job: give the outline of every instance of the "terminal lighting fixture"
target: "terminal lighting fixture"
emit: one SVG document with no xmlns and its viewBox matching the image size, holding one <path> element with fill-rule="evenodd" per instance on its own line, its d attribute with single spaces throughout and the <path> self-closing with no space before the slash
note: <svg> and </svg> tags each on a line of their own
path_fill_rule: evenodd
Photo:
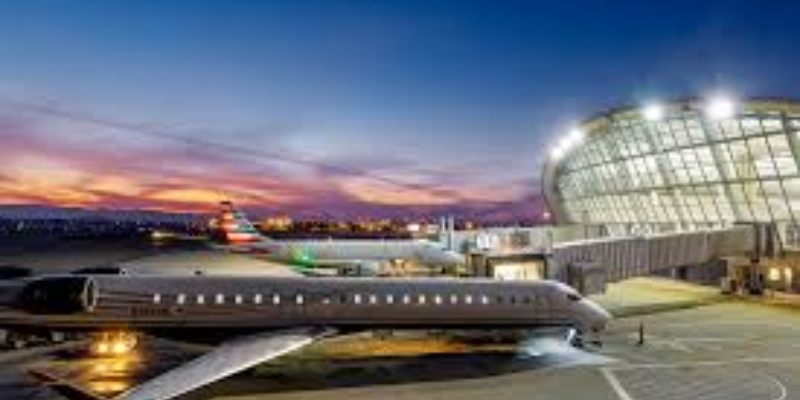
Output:
<svg viewBox="0 0 800 400">
<path fill-rule="evenodd" d="M 642 113 L 646 120 L 651 121 L 659 121 L 663 119 L 664 115 L 664 110 L 662 106 L 656 103 L 647 105 L 643 110 Z"/>
<path fill-rule="evenodd" d="M 585 139 L 585 135 L 584 131 L 577 127 L 571 129 L 567 135 L 551 150 L 551 157 L 555 159 L 559 159 L 565 155 L 568 150 L 580 144 Z"/>
<path fill-rule="evenodd" d="M 583 141 L 585 137 L 585 133 L 581 129 L 577 128 L 572 128 L 566 138 L 566 143 L 567 147 L 572 147 L 579 144 Z"/>
<path fill-rule="evenodd" d="M 556 146 L 551 150 L 551 156 L 552 158 L 557 160 L 564 156 L 564 152 L 565 154 L 565 150 L 560 144 Z"/>
<path fill-rule="evenodd" d="M 719 120 L 732 118 L 736 112 L 736 104 L 729 98 L 722 96 L 717 96 L 708 100 L 704 110 L 708 117 L 714 120 Z"/>
</svg>

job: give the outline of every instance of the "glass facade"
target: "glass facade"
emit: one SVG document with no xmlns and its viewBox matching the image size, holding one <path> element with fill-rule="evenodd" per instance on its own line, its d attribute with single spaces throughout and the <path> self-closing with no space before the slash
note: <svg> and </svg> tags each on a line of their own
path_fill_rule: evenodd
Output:
<svg viewBox="0 0 800 400">
<path fill-rule="evenodd" d="M 583 123 L 580 128 L 585 134 L 581 142 L 549 159 L 545 174 L 545 192 L 559 222 L 603 225 L 613 234 L 634 234 L 722 227 L 744 222 L 774 223 L 784 245 L 796 247 L 800 242 L 800 102 L 755 100 L 739 104 L 735 113 L 724 118 L 709 116 L 700 101 L 690 100 L 666 104 L 658 118 L 647 118 L 639 109 L 623 109 L 608 113 Z"/>
</svg>

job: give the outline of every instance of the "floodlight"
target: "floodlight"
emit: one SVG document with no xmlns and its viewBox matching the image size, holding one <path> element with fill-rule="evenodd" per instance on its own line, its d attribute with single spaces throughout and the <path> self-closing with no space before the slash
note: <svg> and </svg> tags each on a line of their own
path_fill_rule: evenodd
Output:
<svg viewBox="0 0 800 400">
<path fill-rule="evenodd" d="M 658 121 L 664 118 L 664 110 L 662 106 L 654 103 L 655 104 L 650 104 L 645 107 L 642 111 L 642 113 L 646 120 L 651 121 Z"/>
<path fill-rule="evenodd" d="M 710 99 L 705 106 L 705 112 L 710 119 L 717 120 L 727 119 L 734 116 L 736 112 L 736 105 L 734 101 L 728 97 L 718 96 Z"/>
<path fill-rule="evenodd" d="M 584 140 L 585 136 L 584 131 L 577 127 L 571 129 L 568 135 L 565 140 L 567 147 L 571 147 L 576 145 L 580 143 Z"/>
<path fill-rule="evenodd" d="M 565 155 L 565 150 L 561 144 L 560 144 L 556 146 L 551 150 L 551 157 L 556 160 L 558 160 L 563 157 L 564 153 Z"/>
</svg>

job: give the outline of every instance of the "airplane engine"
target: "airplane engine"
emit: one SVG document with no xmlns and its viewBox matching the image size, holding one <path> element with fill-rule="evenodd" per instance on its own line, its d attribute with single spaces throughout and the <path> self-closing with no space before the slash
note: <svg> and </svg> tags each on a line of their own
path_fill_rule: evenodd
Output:
<svg viewBox="0 0 800 400">
<path fill-rule="evenodd" d="M 61 276 L 41 279 L 33 281 L 25 285 L 20 295 L 20 305 L 22 309 L 35 314 L 72 314 L 93 311 L 97 301 L 97 289 L 95 281 L 91 277 L 79 276 Z"/>
</svg>

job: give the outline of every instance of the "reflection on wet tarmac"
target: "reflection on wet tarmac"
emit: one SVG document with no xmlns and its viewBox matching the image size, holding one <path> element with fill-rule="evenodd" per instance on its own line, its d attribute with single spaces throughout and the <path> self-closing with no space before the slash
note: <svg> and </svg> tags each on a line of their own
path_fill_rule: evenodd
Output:
<svg viewBox="0 0 800 400">
<path fill-rule="evenodd" d="M 306 350 L 263 365 L 252 371 L 213 385 L 202 392 L 205 399 L 225 394 L 265 393 L 304 390 L 319 390 L 331 387 L 352 387 L 424 381 L 470 379 L 515 372 L 528 369 L 596 362 L 596 358 L 581 351 L 559 345 L 557 339 L 528 343 L 523 352 L 518 345 L 503 343 L 466 343 L 441 337 L 419 336 L 380 339 L 364 334 L 338 338 L 312 346 Z M 142 341 L 136 352 L 120 357 L 94 357 L 88 352 L 64 352 L 39 367 L 62 380 L 71 382 L 101 396 L 112 397 L 130 389 L 135 385 L 177 366 L 198 355 L 197 349 L 184 348 L 173 343 L 148 339 Z M 530 348 L 537 346 L 547 352 L 530 352 Z"/>
</svg>

